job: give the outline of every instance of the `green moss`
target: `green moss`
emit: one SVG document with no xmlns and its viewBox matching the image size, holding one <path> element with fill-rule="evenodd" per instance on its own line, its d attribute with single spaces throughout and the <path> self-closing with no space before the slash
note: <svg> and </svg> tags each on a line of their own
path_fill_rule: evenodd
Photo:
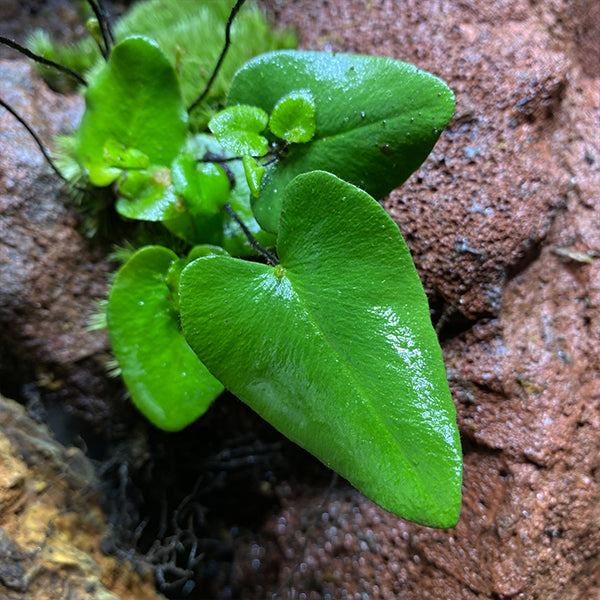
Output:
<svg viewBox="0 0 600 600">
<path fill-rule="evenodd" d="M 178 73 L 184 101 L 188 107 L 201 93 L 218 59 L 224 44 L 226 23 L 234 2 L 230 0 L 149 0 L 137 4 L 117 22 L 114 28 L 116 40 L 120 41 L 132 34 L 141 34 L 154 39 L 165 53 Z M 190 127 L 197 131 L 205 129 L 209 119 L 224 103 L 225 95 L 235 72 L 252 57 L 271 50 L 294 47 L 298 41 L 291 31 L 275 31 L 268 25 L 262 12 L 253 5 L 241 9 L 232 27 L 231 34 L 232 43 L 218 76 L 204 103 L 193 112 Z M 63 45 L 53 42 L 44 31 L 35 31 L 27 42 L 32 50 L 51 60 L 67 66 L 90 80 L 103 63 L 98 47 L 91 37 L 70 45 Z M 40 67 L 41 72 L 53 88 L 66 91 L 73 89 L 73 82 L 63 75 L 45 67 Z"/>
</svg>

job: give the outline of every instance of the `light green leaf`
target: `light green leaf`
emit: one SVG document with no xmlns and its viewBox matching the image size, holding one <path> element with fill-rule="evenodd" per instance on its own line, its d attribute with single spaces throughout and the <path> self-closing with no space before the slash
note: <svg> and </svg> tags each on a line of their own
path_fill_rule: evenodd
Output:
<svg viewBox="0 0 600 600">
<path fill-rule="evenodd" d="M 228 95 L 228 106 L 251 103 L 271 114 L 280 99 L 297 89 L 310 90 L 316 106 L 316 127 L 314 136 L 308 144 L 291 145 L 280 159 L 267 164 L 260 195 L 252 204 L 258 221 L 263 228 L 273 232 L 277 231 L 283 188 L 298 174 L 319 169 L 328 171 L 358 186 L 379 200 L 400 184 L 423 162 L 451 117 L 454 109 L 454 94 L 442 80 L 409 64 L 387 58 L 326 53 L 281 51 L 270 53 L 254 58 L 237 72 Z"/>
<path fill-rule="evenodd" d="M 120 195 L 115 204 L 116 211 L 126 218 L 156 222 L 175 218 L 185 209 L 180 204 L 171 181 L 171 173 L 168 168 L 155 166 L 148 169 L 125 172 L 123 180 L 119 185 L 118 191 Z"/>
<path fill-rule="evenodd" d="M 253 196 L 256 197 L 259 195 L 262 178 L 265 170 L 263 166 L 258 164 L 255 158 L 251 156 L 244 156 L 242 161 L 247 183 Z"/>
<path fill-rule="evenodd" d="M 150 167 L 150 160 L 145 154 L 133 148 L 126 148 L 114 139 L 107 139 L 103 148 L 103 157 L 108 167 L 114 167 L 120 169 L 144 169 Z"/>
<path fill-rule="evenodd" d="M 221 111 L 212 117 L 209 123 L 209 128 L 223 147 L 234 154 L 241 156 L 262 156 L 267 153 L 268 147 L 267 139 L 259 134 L 265 130 L 268 122 L 268 115 L 262 110 L 254 106 L 244 105 L 238 105 Z"/>
<path fill-rule="evenodd" d="M 166 57 L 154 42 L 144 37 L 139 36 L 125 39 L 114 47 L 106 64 L 92 81 L 86 91 L 86 109 L 77 136 L 76 152 L 82 167 L 89 173 L 89 181 L 95 186 L 106 186 L 116 180 L 120 173 L 104 155 L 105 144 L 110 140 L 128 149 L 132 148 L 148 157 L 151 164 L 169 166 L 184 144 L 187 127 L 187 112 L 181 97 L 176 74 Z"/>
<path fill-rule="evenodd" d="M 447 383 L 442 354 L 430 320 L 427 300 L 405 243 L 395 223 L 371 196 L 328 173 L 315 172 L 297 177 L 285 190 L 277 246 L 281 264 L 276 267 L 219 256 L 200 258 L 183 269 L 180 282 L 182 327 L 188 342 L 211 372 L 231 391 L 292 440 L 304 447 L 383 507 L 407 519 L 435 527 L 454 526 L 460 511 L 462 462 L 456 414 Z"/>
<path fill-rule="evenodd" d="M 208 162 L 198 162 L 195 158 L 183 153 L 172 162 L 172 178 L 175 189 L 184 202 L 187 209 L 196 217 L 212 216 L 218 213 L 228 200 L 230 191 L 230 185 L 226 174 L 222 167 L 214 163 Z"/>
<path fill-rule="evenodd" d="M 315 116 L 316 108 L 314 99 L 309 90 L 294 90 L 279 100 L 275 106 L 270 118 L 269 126 L 272 133 L 290 143 L 305 143 L 310 141 L 315 133 L 316 125 Z"/>
<path fill-rule="evenodd" d="M 170 431 L 179 430 L 196 420 L 222 391 L 223 387 L 207 370 L 190 348 L 182 335 L 176 310 L 178 291 L 168 286 L 178 284 L 178 274 L 183 265 L 173 252 L 163 247 L 151 246 L 140 249 L 121 269 L 110 292 L 107 312 L 108 329 L 114 354 L 121 368 L 123 378 L 138 409 L 157 427 Z"/>
</svg>

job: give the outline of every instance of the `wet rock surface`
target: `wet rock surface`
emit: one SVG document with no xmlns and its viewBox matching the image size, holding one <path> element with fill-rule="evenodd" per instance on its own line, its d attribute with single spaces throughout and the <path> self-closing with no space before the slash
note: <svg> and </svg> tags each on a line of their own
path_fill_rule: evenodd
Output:
<svg viewBox="0 0 600 600">
<path fill-rule="evenodd" d="M 270 501 L 254 513 L 259 521 L 227 533 L 235 555 L 231 574 L 212 589 L 222 598 L 340 598 L 467 599 L 532 598 L 592 600 L 600 595 L 600 261 L 600 54 L 600 18 L 596 2 L 504 0 L 488 4 L 437 0 L 320 2 L 316 0 L 270 1 L 262 3 L 275 22 L 297 26 L 304 48 L 385 55 L 412 62 L 443 77 L 457 93 L 457 114 L 424 166 L 384 202 L 405 235 L 440 324 L 447 369 L 457 407 L 465 454 L 464 499 L 461 518 L 454 530 L 438 531 L 409 524 L 383 511 L 337 479 L 329 489 L 327 471 L 301 453 L 286 461 L 270 460 L 254 472 L 254 501 L 266 493 Z M 23 362 L 33 363 L 35 371 L 79 382 L 62 388 L 60 401 L 100 415 L 97 426 L 111 419 L 104 380 L 89 366 L 106 348 L 106 338 L 83 331 L 91 300 L 103 292 L 105 265 L 100 252 L 79 233 L 76 219 L 28 136 L 0 109 L 0 305 L 3 370 L 17 371 Z M 2 64 L 17 84 L 12 98 L 46 137 L 73 125 L 82 106 L 75 100 L 50 95 L 22 63 Z M 213 415 L 201 435 L 224 435 L 222 424 L 233 418 L 240 429 L 253 422 L 235 405 Z M 4 486 L 7 506 L 19 506 L 23 475 L 18 456 Z M 251 513 L 241 488 L 252 485 L 246 476 L 228 510 Z M 19 544 L 1 537 L 8 557 L 23 551 Z M 180 464 L 186 448 L 173 446 L 171 465 Z M 259 435 L 285 449 L 287 442 L 263 431 Z M 5 580 L 22 582 L 9 560 Z M 187 461 L 190 482 L 198 478 Z"/>
<path fill-rule="evenodd" d="M 115 405 L 123 404 L 120 388 L 107 378 L 105 364 L 108 339 L 104 330 L 90 331 L 88 327 L 96 302 L 106 297 L 107 275 L 111 269 L 105 258 L 111 245 L 88 238 L 76 205 L 63 184 L 51 170 L 31 136 L 8 112 L 0 109 L 0 392 L 35 403 L 41 395 L 81 416 L 93 426 L 108 428 L 114 424 Z M 32 67 L 22 61 L 0 61 L 0 95 L 33 129 L 47 147 L 51 147 L 54 136 L 71 132 L 79 121 L 83 108 L 82 97 L 56 95 L 36 76 Z"/>
</svg>

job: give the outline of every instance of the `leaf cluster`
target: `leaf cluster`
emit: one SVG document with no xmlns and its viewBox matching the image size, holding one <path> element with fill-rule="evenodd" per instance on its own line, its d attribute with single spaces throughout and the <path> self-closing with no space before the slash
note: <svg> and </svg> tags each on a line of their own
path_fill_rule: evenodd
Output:
<svg viewBox="0 0 600 600">
<path fill-rule="evenodd" d="M 214 53 L 178 50 L 189 16 L 185 3 L 163 3 L 161 18 L 171 23 L 168 37 L 158 29 L 136 27 L 144 9 L 129 16 L 126 35 L 117 27 L 117 41 L 106 61 L 89 70 L 85 112 L 72 148 L 82 176 L 90 185 L 115 189 L 117 212 L 126 219 L 159 223 L 188 247 L 184 254 L 166 246 L 149 245 L 136 252 L 119 271 L 108 297 L 107 322 L 114 353 L 135 404 L 156 426 L 175 432 L 200 417 L 226 387 L 292 440 L 303 446 L 383 507 L 413 521 L 437 527 L 453 526 L 458 518 L 460 504 L 461 454 L 454 407 L 424 292 L 401 232 L 377 201 L 399 185 L 424 161 L 454 111 L 454 95 L 443 81 L 404 62 L 378 57 L 277 50 L 250 59 L 229 79 L 228 72 L 237 61 L 228 62 L 197 120 L 188 110 L 203 81 L 197 75 L 218 59 Z M 224 108 L 215 112 L 211 99 L 224 93 L 223 82 L 231 79 Z M 216 30 L 207 16 L 201 26 L 203 44 Z M 223 3 L 205 3 L 202 11 L 221 11 Z M 255 22 L 251 39 L 260 38 L 263 24 Z M 146 5 L 158 11 L 157 0 Z"/>
</svg>

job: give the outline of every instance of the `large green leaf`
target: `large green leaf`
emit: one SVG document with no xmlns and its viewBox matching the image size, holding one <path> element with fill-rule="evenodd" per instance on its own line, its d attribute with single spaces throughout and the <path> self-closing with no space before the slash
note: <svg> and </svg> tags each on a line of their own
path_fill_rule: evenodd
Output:
<svg viewBox="0 0 600 600">
<path fill-rule="evenodd" d="M 131 154 L 144 154 L 152 165 L 169 166 L 184 144 L 187 127 L 187 113 L 181 95 L 175 71 L 161 50 L 152 40 L 139 36 L 125 39 L 114 47 L 107 63 L 92 81 L 85 94 L 86 108 L 77 136 L 77 156 L 88 173 L 92 185 L 105 186 L 113 182 L 121 173 L 105 150 L 107 143 L 112 147 L 118 145 Z"/>
<path fill-rule="evenodd" d="M 316 103 L 316 133 L 308 144 L 290 146 L 280 160 L 267 165 L 260 196 L 254 201 L 253 207 L 258 221 L 264 229 L 275 232 L 279 218 L 282 192 L 288 182 L 298 174 L 319 169 L 329 171 L 365 190 L 376 198 L 381 198 L 403 182 L 423 162 L 451 117 L 454 109 L 454 95 L 445 83 L 436 77 L 409 64 L 387 58 L 328 53 L 279 51 L 256 57 L 239 70 L 234 79 L 228 97 L 228 105 L 251 104 L 271 113 L 281 98 L 298 89 L 308 90 Z"/>
<path fill-rule="evenodd" d="M 460 442 L 440 348 L 430 320 L 427 300 L 405 243 L 395 223 L 373 197 L 328 173 L 315 172 L 299 176 L 285 190 L 277 248 L 281 264 L 276 267 L 225 257 L 199 258 L 183 270 L 180 283 L 182 327 L 187 340 L 210 371 L 229 389 L 292 440 L 303 446 L 383 507 L 410 520 L 436 527 L 448 527 L 456 524 L 460 508 L 462 468 Z"/>
<path fill-rule="evenodd" d="M 171 251 L 161 246 L 148 246 L 138 251 L 120 270 L 110 293 L 107 314 L 108 329 L 114 354 L 121 368 L 123 378 L 138 409 L 156 426 L 169 431 L 179 430 L 196 420 L 222 391 L 223 387 L 207 370 L 190 348 L 181 332 L 176 308 L 177 302 L 177 286 L 181 260 Z"/>
</svg>

